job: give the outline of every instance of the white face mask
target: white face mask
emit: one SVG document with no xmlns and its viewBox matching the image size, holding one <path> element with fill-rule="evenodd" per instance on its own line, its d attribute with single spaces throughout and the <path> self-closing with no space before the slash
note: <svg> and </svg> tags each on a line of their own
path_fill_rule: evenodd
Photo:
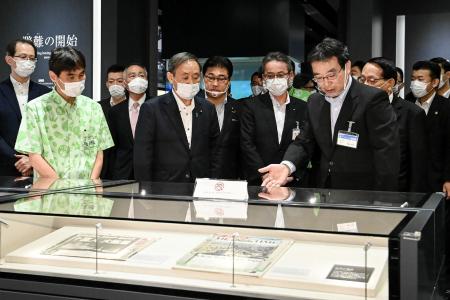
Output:
<svg viewBox="0 0 450 300">
<path fill-rule="evenodd" d="M 443 85 L 444 87 L 444 85 L 446 82 L 443 77 L 444 77 L 444 74 L 441 74 L 440 78 L 440 82 L 438 88 L 439 90 Z"/>
<path fill-rule="evenodd" d="M 146 92 L 148 85 L 148 81 L 145 79 L 140 77 L 136 77 L 138 78 L 135 78 L 128 83 L 128 87 L 129 91 L 138 94 L 142 94 Z"/>
<path fill-rule="evenodd" d="M 226 93 L 227 93 L 229 85 L 227 83 L 227 85 L 224 91 L 215 91 L 207 90 L 206 88 L 206 84 L 204 83 L 205 92 L 207 92 L 212 98 L 216 98 Z"/>
<path fill-rule="evenodd" d="M 125 88 L 121 85 L 111 85 L 108 90 L 111 96 L 112 97 L 121 97 L 125 95 Z"/>
<path fill-rule="evenodd" d="M 259 85 L 253 85 L 252 87 L 251 85 L 252 94 L 255 96 L 257 96 L 264 93 L 265 91 L 264 87 Z"/>
<path fill-rule="evenodd" d="M 179 97 L 183 98 L 184 99 L 193 99 L 195 95 L 199 92 L 200 88 L 200 84 L 198 83 L 192 84 L 180 83 L 175 81 L 176 83 L 176 88 L 175 90 Z"/>
<path fill-rule="evenodd" d="M 286 92 L 289 87 L 288 80 L 287 78 L 276 78 L 272 79 L 266 79 L 264 82 L 266 88 L 272 95 L 276 96 L 280 96 L 284 93 Z"/>
<path fill-rule="evenodd" d="M 428 92 L 426 89 L 429 83 L 418 81 L 420 80 L 412 80 L 411 83 L 410 87 L 411 91 L 416 98 L 420 98 L 426 95 Z"/>
<path fill-rule="evenodd" d="M 21 77 L 29 77 L 34 71 L 36 66 L 36 62 L 29 60 L 15 60 L 16 64 L 15 73 Z"/>
<path fill-rule="evenodd" d="M 66 83 L 59 79 L 64 85 L 64 89 L 60 86 L 58 85 L 62 93 L 64 93 L 66 96 L 75 98 L 76 97 L 81 95 L 85 88 L 85 80 L 83 80 L 76 82 L 68 82 Z"/>
</svg>

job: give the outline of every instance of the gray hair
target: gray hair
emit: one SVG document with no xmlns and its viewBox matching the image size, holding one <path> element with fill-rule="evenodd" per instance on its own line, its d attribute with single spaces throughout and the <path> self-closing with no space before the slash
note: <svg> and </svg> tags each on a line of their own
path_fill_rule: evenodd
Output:
<svg viewBox="0 0 450 300">
<path fill-rule="evenodd" d="M 201 66 L 199 62 L 197 57 L 195 55 L 188 52 L 182 52 L 174 55 L 169 59 L 168 66 L 168 71 L 172 73 L 173 74 L 175 74 L 175 71 L 179 66 L 187 61 L 191 60 L 195 61 L 198 65 L 200 70 L 201 70 Z"/>
<path fill-rule="evenodd" d="M 287 67 L 289 72 L 294 71 L 293 68 L 293 63 L 289 57 L 285 54 L 281 52 L 270 52 L 263 58 L 262 63 L 262 70 L 264 73 L 266 64 L 270 62 L 271 61 L 278 61 L 286 63 Z"/>
</svg>

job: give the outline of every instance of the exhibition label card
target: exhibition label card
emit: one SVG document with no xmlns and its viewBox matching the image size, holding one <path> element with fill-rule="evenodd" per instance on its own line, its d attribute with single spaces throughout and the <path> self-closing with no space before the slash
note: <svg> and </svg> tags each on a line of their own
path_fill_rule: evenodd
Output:
<svg viewBox="0 0 450 300">
<path fill-rule="evenodd" d="M 225 201 L 197 200 L 193 200 L 194 205 L 196 214 L 196 218 L 202 218 L 206 220 L 213 218 L 236 219 L 247 220 L 247 215 L 248 203 L 239 201 L 240 202 Z"/>
<path fill-rule="evenodd" d="M 216 180 L 205 178 L 197 178 L 196 181 L 193 197 L 202 198 L 226 199 L 233 200 L 248 200 L 247 181 L 218 180 Z"/>
<path fill-rule="evenodd" d="M 332 269 L 326 279 L 332 279 L 349 281 L 362 282 L 368 282 L 372 273 L 374 272 L 374 268 L 368 268 L 357 266 L 338 265 L 334 265 Z"/>
</svg>

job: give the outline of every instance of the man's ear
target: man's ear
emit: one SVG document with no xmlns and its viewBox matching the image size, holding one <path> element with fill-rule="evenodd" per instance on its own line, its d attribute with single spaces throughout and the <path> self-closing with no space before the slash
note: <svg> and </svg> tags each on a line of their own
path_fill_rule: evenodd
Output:
<svg viewBox="0 0 450 300">
<path fill-rule="evenodd" d="M 5 56 L 5 61 L 9 66 L 13 67 L 15 63 L 14 59 L 10 56 L 8 55 Z"/>
<path fill-rule="evenodd" d="M 166 76 L 168 81 L 173 85 L 174 75 L 173 73 L 169 72 L 168 71 Z"/>
<path fill-rule="evenodd" d="M 56 81 L 58 77 L 53 71 L 49 71 L 49 77 L 52 82 L 56 82 Z"/>
</svg>

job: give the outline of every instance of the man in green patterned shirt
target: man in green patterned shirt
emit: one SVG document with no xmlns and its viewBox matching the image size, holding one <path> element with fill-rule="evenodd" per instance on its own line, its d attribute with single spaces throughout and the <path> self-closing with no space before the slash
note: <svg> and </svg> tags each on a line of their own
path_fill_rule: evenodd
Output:
<svg viewBox="0 0 450 300">
<path fill-rule="evenodd" d="M 53 50 L 49 60 L 49 75 L 54 84 L 54 89 L 49 93 L 37 98 L 26 105 L 26 111 L 21 123 L 15 147 L 16 151 L 29 154 L 30 162 L 34 169 L 35 177 L 85 179 L 99 179 L 103 161 L 103 150 L 114 146 L 103 112 L 99 104 L 90 98 L 81 95 L 85 85 L 85 59 L 83 54 L 77 49 L 70 47 L 62 47 Z"/>
</svg>

